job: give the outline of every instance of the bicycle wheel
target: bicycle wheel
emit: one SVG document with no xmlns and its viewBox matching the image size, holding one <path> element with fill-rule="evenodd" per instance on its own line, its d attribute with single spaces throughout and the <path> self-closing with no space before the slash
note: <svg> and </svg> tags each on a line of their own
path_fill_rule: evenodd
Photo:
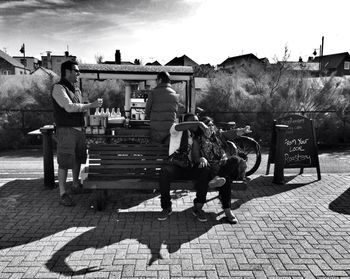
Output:
<svg viewBox="0 0 350 279">
<path fill-rule="evenodd" d="M 259 144 L 253 139 L 245 136 L 242 136 L 234 140 L 235 143 L 238 149 L 239 155 L 241 152 L 241 157 L 245 157 L 244 159 L 246 160 L 247 164 L 246 176 L 249 176 L 256 172 L 256 171 L 259 167 L 261 162 L 261 153 Z"/>
</svg>

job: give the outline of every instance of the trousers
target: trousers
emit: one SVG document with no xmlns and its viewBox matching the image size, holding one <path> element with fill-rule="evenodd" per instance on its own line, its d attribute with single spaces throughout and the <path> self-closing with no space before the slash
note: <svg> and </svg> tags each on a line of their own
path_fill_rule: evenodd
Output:
<svg viewBox="0 0 350 279">
<path fill-rule="evenodd" d="M 211 173 L 210 169 L 206 167 L 204 168 L 193 167 L 191 168 L 182 168 L 177 166 L 171 165 L 165 165 L 162 169 L 160 175 L 159 185 L 161 196 L 161 207 L 164 209 L 171 208 L 172 204 L 170 194 L 170 186 L 171 182 L 177 179 L 182 179 L 187 180 L 189 179 L 194 181 L 194 185 L 196 192 L 196 198 L 194 199 L 194 203 L 205 203 L 208 190 L 208 184 L 211 178 Z"/>
</svg>

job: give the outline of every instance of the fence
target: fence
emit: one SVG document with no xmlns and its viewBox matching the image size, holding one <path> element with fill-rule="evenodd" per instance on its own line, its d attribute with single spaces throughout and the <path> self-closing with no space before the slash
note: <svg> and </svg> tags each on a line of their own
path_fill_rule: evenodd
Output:
<svg viewBox="0 0 350 279">
<path fill-rule="evenodd" d="M 284 111 L 264 112 L 242 111 L 233 111 L 229 112 L 213 111 L 206 113 L 210 116 L 217 122 L 222 122 L 235 121 L 238 127 L 243 127 L 249 124 L 252 128 L 253 132 L 252 136 L 256 139 L 260 141 L 261 145 L 268 146 L 270 139 L 273 120 L 289 114 L 299 114 L 313 120 L 316 133 L 316 137 L 319 145 L 350 145 L 350 111 L 322 110 L 317 111 Z"/>
<path fill-rule="evenodd" d="M 232 111 L 228 112 L 216 111 L 208 111 L 207 115 L 211 116 L 217 122 L 235 121 L 238 127 L 242 127 L 246 125 L 251 125 L 253 132 L 252 136 L 262 144 L 267 146 L 269 144 L 273 119 L 290 114 L 300 114 L 314 120 L 314 124 L 316 131 L 316 135 L 317 139 L 320 144 L 335 144 L 339 145 L 346 144 L 350 144 L 350 111 L 341 112 L 333 110 L 323 110 L 321 111 L 285 111 L 265 112 L 243 111 Z M 53 124 L 53 118 L 52 110 L 34 110 L 19 109 L 15 110 L 0 110 L 0 129 L 15 130 L 24 137 L 29 131 L 37 129 L 44 125 Z"/>
</svg>

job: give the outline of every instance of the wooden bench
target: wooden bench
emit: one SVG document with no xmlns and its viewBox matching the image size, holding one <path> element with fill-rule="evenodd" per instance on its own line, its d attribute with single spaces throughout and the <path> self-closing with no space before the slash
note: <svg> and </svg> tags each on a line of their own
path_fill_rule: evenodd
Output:
<svg viewBox="0 0 350 279">
<path fill-rule="evenodd" d="M 108 189 L 144 189 L 153 190 L 159 188 L 159 177 L 161 169 L 168 157 L 168 145 L 162 144 L 119 143 L 117 144 L 90 144 L 88 151 L 88 164 L 84 171 L 87 178 L 82 182 L 85 189 L 94 189 L 94 207 L 98 210 L 103 210 L 106 204 Z M 192 181 L 184 180 L 177 180 L 171 183 L 171 190 L 181 190 L 192 189 L 193 185 Z M 246 190 L 246 184 L 241 181 L 233 181 L 236 190 Z"/>
<path fill-rule="evenodd" d="M 88 164 L 84 171 L 87 177 L 83 182 L 84 189 L 91 189 L 95 190 L 95 205 L 98 210 L 105 208 L 106 190 L 111 189 L 158 189 L 159 176 L 162 166 L 168 158 L 168 145 L 160 144 L 118 143 L 120 144 L 90 144 L 88 151 Z M 178 180 L 171 185 L 173 189 L 192 189 L 192 181 Z"/>
</svg>

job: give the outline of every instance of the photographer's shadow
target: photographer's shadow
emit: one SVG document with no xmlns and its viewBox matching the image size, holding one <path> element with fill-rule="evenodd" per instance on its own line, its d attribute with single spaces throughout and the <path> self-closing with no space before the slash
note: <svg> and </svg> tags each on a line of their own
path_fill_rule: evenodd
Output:
<svg viewBox="0 0 350 279">
<path fill-rule="evenodd" d="M 350 213 L 350 188 L 349 188 L 344 192 L 342 194 L 329 204 L 329 209 L 333 211 L 341 214 L 345 214 L 349 215 Z"/>
<path fill-rule="evenodd" d="M 73 196 L 77 201 L 77 207 L 70 208 L 59 205 L 58 198 L 58 189 L 52 190 L 44 190 L 42 178 L 34 180 L 14 180 L 0 187 L 0 216 L 1 220 L 0 233 L 0 250 L 27 244 L 52 236 L 54 242 L 55 234 L 63 232 L 72 228 L 82 228 L 86 231 L 68 242 L 53 254 L 45 264 L 50 271 L 67 276 L 81 275 L 97 271 L 102 268 L 89 266 L 85 268 L 77 269 L 69 265 L 69 257 L 74 253 L 90 248 L 98 249 L 112 245 L 121 250 L 125 248 L 123 244 L 118 248 L 120 242 L 132 240 L 144 245 L 149 249 L 150 253 L 145 255 L 149 265 L 162 258 L 162 247 L 167 247 L 163 254 L 171 254 L 177 252 L 183 244 L 191 241 L 206 233 L 213 227 L 221 223 L 216 213 L 207 213 L 208 221 L 204 223 L 195 220 L 190 207 L 185 210 L 173 213 L 167 221 L 157 221 L 157 215 L 160 209 L 156 211 L 147 211 L 147 205 L 154 206 L 154 198 L 158 198 L 158 194 L 151 191 L 119 191 L 111 197 L 111 201 L 104 212 L 96 212 L 90 208 L 91 193 Z M 173 198 L 180 198 L 188 192 L 182 191 L 173 193 Z M 7 232 L 12 229 L 16 229 L 16 237 L 10 237 Z M 139 205 L 146 206 L 143 211 L 131 208 Z M 126 253 L 125 249 L 121 254 Z"/>
<path fill-rule="evenodd" d="M 146 245 L 150 252 L 147 258 L 148 265 L 152 265 L 156 261 L 163 259 L 161 251 L 163 246 L 166 246 L 165 254 L 171 254 L 177 252 L 183 244 L 191 241 L 206 233 L 214 226 L 222 222 L 216 220 L 216 213 L 207 213 L 208 221 L 205 223 L 195 221 L 190 208 L 184 211 L 174 213 L 165 221 L 157 221 L 157 213 L 145 211 L 141 212 L 123 212 L 118 214 L 115 220 L 96 227 L 80 235 L 69 242 L 53 254 L 51 258 L 47 261 L 46 266 L 50 271 L 69 276 L 81 275 L 101 270 L 104 268 L 96 267 L 89 267 L 78 270 L 73 270 L 66 262 L 67 258 L 73 253 L 90 248 L 100 249 L 114 244 L 121 243 L 125 240 L 134 240 L 141 244 Z M 120 248 L 120 252 L 116 247 L 116 254 L 121 254 L 125 253 L 125 248 Z M 131 222 L 131 220 L 138 220 L 144 220 L 136 224 Z M 111 227 L 115 230 L 110 230 Z"/>
</svg>

